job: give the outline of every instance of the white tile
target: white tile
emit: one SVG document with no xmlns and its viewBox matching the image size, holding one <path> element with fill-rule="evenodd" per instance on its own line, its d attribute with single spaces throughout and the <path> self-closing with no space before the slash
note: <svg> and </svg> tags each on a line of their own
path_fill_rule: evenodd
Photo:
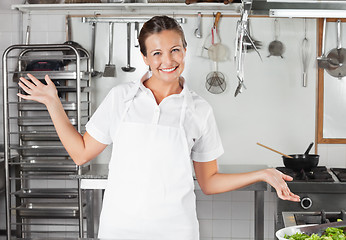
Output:
<svg viewBox="0 0 346 240">
<path fill-rule="evenodd" d="M 346 167 L 346 148 L 344 144 L 331 144 L 328 149 L 328 155 L 329 167 L 339 167 L 343 168 Z"/>
<path fill-rule="evenodd" d="M 199 220 L 199 230 L 201 239 L 204 238 L 210 238 L 212 237 L 213 229 L 213 221 L 211 220 Z"/>
<path fill-rule="evenodd" d="M 276 211 L 276 204 L 271 202 L 265 202 L 264 206 L 265 208 L 265 212 L 264 210 L 265 215 L 264 216 L 265 220 L 272 220 L 274 219 L 274 215 Z"/>
<path fill-rule="evenodd" d="M 44 32 L 32 31 L 30 35 L 30 44 L 44 44 L 48 43 L 48 32 Z"/>
<path fill-rule="evenodd" d="M 24 4 L 25 2 L 25 0 L 11 0 L 11 2 L 10 0 L 11 4 Z"/>
<path fill-rule="evenodd" d="M 1 2 L 0 0 L 0 14 L 3 13 L 10 13 L 11 11 L 11 1 L 6 0 L 2 0 Z"/>
<path fill-rule="evenodd" d="M 3 53 L 5 49 L 7 49 L 11 44 L 12 46 L 12 33 L 10 32 L 1 32 L 0 30 L 0 52 Z"/>
<path fill-rule="evenodd" d="M 242 202 L 246 201 L 247 202 L 253 202 L 254 200 L 254 192 L 248 191 L 234 191 L 232 194 L 232 201 L 237 201 Z"/>
<path fill-rule="evenodd" d="M 48 186 L 48 181 L 46 180 L 30 180 L 29 185 L 30 188 L 47 188 Z"/>
<path fill-rule="evenodd" d="M 330 144 L 319 144 L 318 147 L 318 155 L 320 156 L 319 159 L 319 165 L 322 166 L 329 166 L 328 151 L 328 145 Z"/>
<path fill-rule="evenodd" d="M 231 237 L 231 221 L 229 220 L 213 220 L 213 238 L 216 237 Z"/>
<path fill-rule="evenodd" d="M 250 222 L 249 228 L 250 226 L 250 237 L 254 238 L 255 228 L 255 222 L 256 221 L 252 220 Z"/>
<path fill-rule="evenodd" d="M 49 16 L 47 15 L 35 14 L 31 14 L 31 22 L 30 24 L 32 33 L 33 32 L 44 32 L 49 31 Z"/>
<path fill-rule="evenodd" d="M 20 15 L 21 17 L 20 13 L 16 12 L 12 12 L 11 17 L 12 21 L 11 23 L 12 31 L 15 32 L 19 32 L 19 27 L 21 23 L 20 19 L 21 19 Z"/>
<path fill-rule="evenodd" d="M 264 194 L 264 201 L 267 202 L 276 202 L 277 198 L 277 196 L 275 192 L 267 191 L 265 191 Z"/>
<path fill-rule="evenodd" d="M 65 187 L 70 188 L 77 188 L 78 186 L 78 182 L 75 180 L 66 180 L 65 183 Z"/>
<path fill-rule="evenodd" d="M 12 32 L 11 45 L 20 44 L 21 44 L 20 39 L 20 37 L 19 32 Z"/>
<path fill-rule="evenodd" d="M 243 220 L 249 220 L 254 218 L 254 206 L 252 203 L 248 202 L 232 202 L 231 205 L 231 219 L 236 220 L 234 219 Z"/>
<path fill-rule="evenodd" d="M 264 224 L 265 230 L 264 228 L 265 238 L 274 238 L 275 232 L 274 220 L 273 219 L 270 221 L 265 221 Z"/>
<path fill-rule="evenodd" d="M 48 31 L 55 32 L 64 32 L 65 34 L 65 15 L 48 15 L 47 18 L 49 28 Z"/>
<path fill-rule="evenodd" d="M 13 31 L 12 24 L 12 14 L 10 13 L 2 13 L 4 14 L 0 14 L 0 32 L 9 32 Z"/>
<path fill-rule="evenodd" d="M 50 188 L 64 188 L 65 186 L 65 182 L 63 181 L 52 180 L 48 180 L 47 183 L 47 187 Z"/>
<path fill-rule="evenodd" d="M 207 200 L 211 201 L 213 199 L 213 195 L 206 195 L 200 190 L 195 190 L 196 199 L 201 201 L 203 200 Z"/>
<path fill-rule="evenodd" d="M 249 238 L 250 236 L 250 231 L 251 221 L 241 220 L 232 220 L 232 239 L 235 238 Z"/>
<path fill-rule="evenodd" d="M 216 201 L 231 201 L 232 196 L 233 192 L 223 192 L 225 193 L 221 193 L 212 195 L 213 196 L 213 200 Z"/>
<path fill-rule="evenodd" d="M 65 42 L 66 40 L 65 33 L 63 32 L 48 32 L 47 35 L 47 42 L 50 44 L 61 44 Z"/>
<path fill-rule="evenodd" d="M 212 201 L 197 201 L 196 204 L 197 211 L 197 215 L 198 219 L 212 219 Z"/>
<path fill-rule="evenodd" d="M 231 202 L 229 201 L 213 201 L 212 204 L 212 215 L 213 219 L 231 219 Z"/>
</svg>

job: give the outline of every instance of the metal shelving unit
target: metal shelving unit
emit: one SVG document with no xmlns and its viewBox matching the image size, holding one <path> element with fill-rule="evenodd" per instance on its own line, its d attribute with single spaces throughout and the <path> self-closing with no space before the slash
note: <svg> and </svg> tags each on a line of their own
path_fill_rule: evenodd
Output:
<svg viewBox="0 0 346 240">
<path fill-rule="evenodd" d="M 90 79 L 91 79 L 89 54 L 86 50 L 63 44 L 43 44 L 41 45 L 13 45 L 7 48 L 3 55 L 3 73 L 4 127 L 6 211 L 6 218 L 7 238 L 11 240 L 11 235 L 15 232 L 16 237 L 25 238 L 44 237 L 49 236 L 60 237 L 70 236 L 83 237 L 83 208 L 82 193 L 79 180 L 70 176 L 81 174 L 88 166 L 82 168 L 74 164 L 58 138 L 46 107 L 42 104 L 17 97 L 18 92 L 24 93 L 18 86 L 19 77 L 24 76 L 30 72 L 42 82 L 45 74 L 49 74 L 56 87 L 64 108 L 71 122 L 79 132 L 84 133 L 85 125 L 91 115 L 90 102 Z M 61 61 L 61 68 L 48 72 L 42 69 L 36 69 L 37 71 L 26 71 L 26 68 L 31 62 L 38 61 Z"/>
</svg>

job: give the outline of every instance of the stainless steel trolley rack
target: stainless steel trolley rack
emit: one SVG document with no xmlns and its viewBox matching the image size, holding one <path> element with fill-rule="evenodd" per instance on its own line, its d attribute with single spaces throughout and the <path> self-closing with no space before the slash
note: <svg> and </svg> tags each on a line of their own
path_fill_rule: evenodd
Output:
<svg viewBox="0 0 346 240">
<path fill-rule="evenodd" d="M 7 48 L 3 55 L 3 97 L 4 105 L 3 109 L 4 127 L 6 211 L 6 217 L 7 239 L 11 239 L 11 234 L 21 238 L 38 237 L 55 237 L 66 236 L 70 237 L 76 235 L 83 238 L 83 208 L 82 193 L 79 180 L 71 180 L 71 175 L 80 175 L 85 167 L 76 166 L 73 162 L 59 140 L 45 105 L 32 101 L 20 99 L 16 94 L 20 92 L 24 93 L 18 86 L 19 77 L 25 77 L 29 71 L 44 83 L 44 77 L 47 73 L 55 84 L 63 106 L 71 122 L 79 132 L 84 133 L 85 125 L 91 115 L 90 102 L 90 82 L 91 78 L 89 53 L 84 49 L 65 44 L 36 44 L 34 45 L 13 45 Z M 58 68 L 47 71 L 44 66 L 52 62 L 58 64 Z M 36 66 L 36 69 L 32 69 L 28 66 Z"/>
</svg>

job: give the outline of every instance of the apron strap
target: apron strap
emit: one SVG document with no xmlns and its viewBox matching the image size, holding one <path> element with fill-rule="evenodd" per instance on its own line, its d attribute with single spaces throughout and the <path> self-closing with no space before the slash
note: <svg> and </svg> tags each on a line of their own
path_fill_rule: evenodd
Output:
<svg viewBox="0 0 346 240">
<path fill-rule="evenodd" d="M 185 115 L 187 107 L 187 97 L 185 92 L 182 106 L 182 108 L 180 116 L 180 120 L 179 127 L 182 128 L 183 128 L 183 124 L 185 119 Z"/>
</svg>

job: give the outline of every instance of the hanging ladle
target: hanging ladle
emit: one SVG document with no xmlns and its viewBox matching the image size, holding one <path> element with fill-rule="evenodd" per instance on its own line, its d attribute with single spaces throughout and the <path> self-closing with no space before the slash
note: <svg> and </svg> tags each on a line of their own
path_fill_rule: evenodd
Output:
<svg viewBox="0 0 346 240">
<path fill-rule="evenodd" d="M 127 66 L 125 67 L 120 68 L 125 72 L 132 72 L 136 70 L 136 68 L 130 66 L 131 51 L 130 47 L 131 49 L 131 24 L 129 21 L 127 24 Z"/>
</svg>

